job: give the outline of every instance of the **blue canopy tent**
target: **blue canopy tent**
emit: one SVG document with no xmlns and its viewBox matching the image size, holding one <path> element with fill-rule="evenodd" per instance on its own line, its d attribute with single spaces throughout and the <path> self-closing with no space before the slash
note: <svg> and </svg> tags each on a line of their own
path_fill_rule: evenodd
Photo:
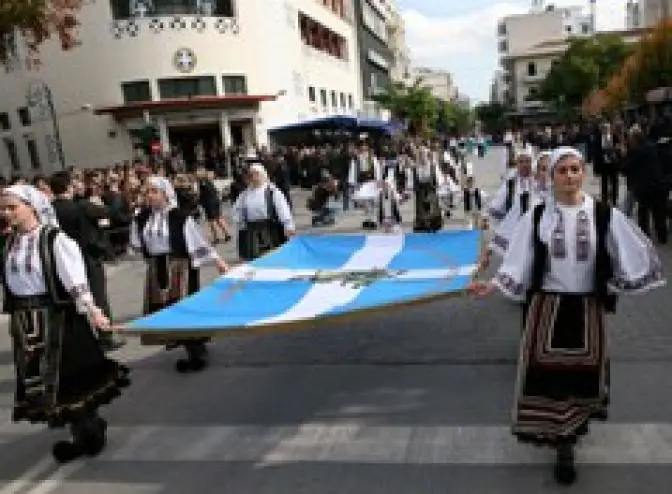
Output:
<svg viewBox="0 0 672 494">
<path fill-rule="evenodd" d="M 350 116 L 328 116 L 294 123 L 269 129 L 269 135 L 272 142 L 278 145 L 286 145 L 303 144 L 311 142 L 323 142 L 343 140 L 354 137 L 362 133 L 370 134 L 374 139 L 396 134 L 403 130 L 403 125 L 397 123 L 371 119 L 362 119 Z"/>
</svg>

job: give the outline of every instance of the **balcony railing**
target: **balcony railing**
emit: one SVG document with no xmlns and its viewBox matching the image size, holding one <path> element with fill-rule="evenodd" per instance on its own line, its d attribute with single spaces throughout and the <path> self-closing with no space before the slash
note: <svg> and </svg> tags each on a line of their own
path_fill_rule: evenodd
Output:
<svg viewBox="0 0 672 494">
<path fill-rule="evenodd" d="M 523 81 L 530 83 L 536 83 L 540 82 L 544 80 L 546 76 L 546 74 L 538 73 L 531 75 L 527 73 L 522 77 Z"/>
<path fill-rule="evenodd" d="M 342 68 L 347 68 L 349 64 L 348 60 L 336 57 L 323 50 L 320 50 L 309 45 L 303 44 L 302 48 L 302 52 L 305 57 L 325 62 L 331 64 L 335 64 Z"/>
</svg>

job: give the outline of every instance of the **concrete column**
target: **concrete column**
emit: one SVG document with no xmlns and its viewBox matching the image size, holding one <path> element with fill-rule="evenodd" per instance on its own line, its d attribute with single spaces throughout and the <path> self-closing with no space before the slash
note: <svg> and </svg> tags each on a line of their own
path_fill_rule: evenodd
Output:
<svg viewBox="0 0 672 494">
<path fill-rule="evenodd" d="M 170 145 L 168 127 L 165 117 L 157 117 L 157 122 L 159 131 L 162 154 L 163 152 L 165 154 L 170 152 Z"/>
<path fill-rule="evenodd" d="M 228 115 L 224 110 L 220 114 L 220 126 L 221 140 L 222 148 L 226 151 L 232 144 L 231 130 L 230 123 Z M 226 165 L 226 169 L 227 177 L 232 178 L 232 165 L 231 160 L 227 153 Z"/>
</svg>

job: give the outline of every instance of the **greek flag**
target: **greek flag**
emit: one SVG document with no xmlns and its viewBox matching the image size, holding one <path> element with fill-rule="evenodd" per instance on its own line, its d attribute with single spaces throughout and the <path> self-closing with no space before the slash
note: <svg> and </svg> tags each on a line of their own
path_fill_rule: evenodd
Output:
<svg viewBox="0 0 672 494">
<path fill-rule="evenodd" d="M 130 323 L 126 330 L 131 333 L 169 337 L 178 333 L 184 336 L 230 334 L 245 332 L 266 331 L 321 319 L 326 319 L 433 299 L 463 291 L 476 273 L 481 241 L 481 231 L 466 230 L 424 234 L 388 235 L 304 235 L 295 237 L 278 250 L 251 263 L 238 266 L 197 293 L 168 308 Z"/>
</svg>

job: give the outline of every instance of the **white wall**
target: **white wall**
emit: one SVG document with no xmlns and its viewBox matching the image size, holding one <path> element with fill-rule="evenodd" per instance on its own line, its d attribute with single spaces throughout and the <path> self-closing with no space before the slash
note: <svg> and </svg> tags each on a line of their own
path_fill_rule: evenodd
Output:
<svg viewBox="0 0 672 494">
<path fill-rule="evenodd" d="M 526 99 L 529 93 L 531 87 L 538 87 L 551 69 L 552 63 L 556 57 L 550 56 L 542 56 L 534 58 L 525 58 L 516 60 L 513 65 L 516 91 L 515 97 L 517 110 L 521 110 L 532 107 L 539 106 L 538 101 L 527 101 Z M 536 66 L 536 76 L 528 76 L 528 64 L 533 62 Z"/>
<path fill-rule="evenodd" d="M 510 16 L 503 19 L 507 29 L 507 35 L 499 39 L 506 39 L 508 43 L 508 51 L 501 54 L 504 55 L 514 56 L 525 52 L 537 44 L 543 41 L 564 36 L 563 29 L 563 15 L 561 11 L 550 11 L 552 12 L 531 13 L 527 14 Z"/>
<path fill-rule="evenodd" d="M 359 81 L 358 53 L 353 23 L 346 22 L 320 3 L 313 0 L 302 0 L 298 2 L 301 11 L 343 37 L 347 40 L 347 55 L 346 60 L 339 60 L 300 43 L 296 45 L 302 59 L 297 67 L 302 75 L 304 89 L 302 111 L 302 117 L 308 119 L 331 114 L 355 114 L 361 103 L 362 96 Z M 332 89 L 338 93 L 343 92 L 347 95 L 352 93 L 355 105 L 352 111 L 348 108 L 341 110 L 339 100 L 337 109 L 331 107 L 331 94 Z M 320 89 L 328 90 L 328 108 L 322 108 L 320 100 Z M 309 104 L 308 86 L 316 87 L 316 105 Z"/>
<path fill-rule="evenodd" d="M 9 112 L 14 118 L 12 134 L 17 141 L 24 167 L 28 164 L 27 152 L 19 142 L 23 129 L 18 128 L 17 107 L 24 106 L 26 90 L 31 81 L 47 81 L 52 90 L 67 161 L 78 166 L 105 166 L 131 157 L 131 147 L 125 128 L 108 116 L 98 116 L 77 110 L 86 103 L 96 107 L 122 104 L 121 82 L 146 79 L 152 81 L 155 99 L 159 98 L 156 79 L 186 76 L 215 76 L 221 94 L 221 75 L 245 75 L 249 95 L 274 95 L 281 91 L 287 92 L 276 101 L 262 103 L 260 115 L 256 122 L 258 143 L 266 143 L 268 128 L 294 122 L 310 114 L 307 87 L 313 85 L 351 94 L 360 102 L 354 31 L 351 25 L 314 0 L 275 1 L 261 0 L 237 0 L 236 7 L 238 31 L 231 24 L 223 34 L 214 29 L 215 18 L 203 18 L 207 26 L 201 33 L 190 26 L 194 17 L 185 16 L 188 26 L 178 32 L 169 28 L 170 18 L 162 18 L 164 29 L 157 34 L 150 29 L 151 18 L 135 20 L 139 30 L 135 38 L 124 32 L 117 40 L 113 32 L 113 22 L 108 0 L 100 0 L 84 7 L 81 13 L 80 47 L 64 53 L 55 42 L 42 47 L 41 57 L 44 63 L 39 71 L 18 71 L 0 75 L 3 98 L 0 102 L 0 112 Z M 310 53 L 303 46 L 298 28 L 298 9 L 348 39 L 349 61 L 341 62 L 321 54 Z M 194 71 L 182 75 L 173 65 L 173 56 L 179 48 L 190 48 L 198 58 Z M 45 133 L 50 133 L 50 123 L 33 126 L 43 142 Z M 0 141 L 0 164 L 7 175 L 8 158 Z M 111 131 L 117 134 L 114 138 L 107 136 Z M 42 153 L 46 159 L 46 150 L 43 146 Z"/>
</svg>

